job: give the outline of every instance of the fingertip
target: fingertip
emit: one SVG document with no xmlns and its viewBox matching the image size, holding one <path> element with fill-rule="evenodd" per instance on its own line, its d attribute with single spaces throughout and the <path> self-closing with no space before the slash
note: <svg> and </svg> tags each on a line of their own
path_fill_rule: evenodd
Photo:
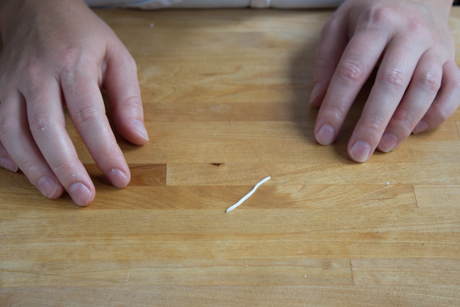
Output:
<svg viewBox="0 0 460 307">
<path fill-rule="evenodd" d="M 309 102 L 311 106 L 315 107 L 319 107 L 321 103 L 320 102 L 319 95 L 321 91 L 321 86 L 322 86 L 320 82 L 316 82 L 314 85 L 311 93 Z"/>
<path fill-rule="evenodd" d="M 413 134 L 417 134 L 425 131 L 429 129 L 429 125 L 423 120 L 421 120 L 416 126 L 413 130 Z"/>
<path fill-rule="evenodd" d="M 62 185 L 52 178 L 51 178 L 47 176 L 42 176 L 37 182 L 37 187 L 42 194 L 46 197 L 50 199 L 55 199 L 60 197 L 64 191 Z"/>
<path fill-rule="evenodd" d="M 387 153 L 395 149 L 397 145 L 398 139 L 394 134 L 390 133 L 384 133 L 384 134 L 381 139 L 377 148 L 379 151 Z"/>
<path fill-rule="evenodd" d="M 5 169 L 9 170 L 13 172 L 17 172 L 18 171 L 18 167 L 17 165 L 11 158 L 7 157 L 2 157 L 4 158 L 0 158 L 0 166 Z"/>
<path fill-rule="evenodd" d="M 322 145 L 328 145 L 332 144 L 335 138 L 335 132 L 333 127 L 327 124 L 323 124 L 316 134 L 315 137 L 318 143 Z"/>
<path fill-rule="evenodd" d="M 83 207 L 88 205 L 94 200 L 95 194 L 87 186 L 80 182 L 74 182 L 70 187 L 68 191 L 73 201 L 79 206 Z"/>
<path fill-rule="evenodd" d="M 136 138 L 132 138 L 132 142 L 135 144 L 142 145 L 148 142 L 149 140 L 148 134 L 144 124 L 141 120 L 135 119 L 132 122 L 132 128 L 136 134 L 137 136 Z"/>
<path fill-rule="evenodd" d="M 125 187 L 129 184 L 130 180 L 130 173 L 126 174 L 119 169 L 113 168 L 115 169 L 111 169 L 107 174 L 107 177 L 111 182 L 114 186 L 120 189 Z"/>
<path fill-rule="evenodd" d="M 116 118 L 115 123 L 116 127 L 121 136 L 130 142 L 136 145 L 143 145 L 149 142 L 149 138 L 147 130 L 142 120 L 138 119 L 124 119 L 118 118 L 118 121 Z"/>
<path fill-rule="evenodd" d="M 355 142 L 351 148 L 349 150 L 349 156 L 353 161 L 362 163 L 367 161 L 370 157 L 371 153 L 371 147 L 369 143 L 360 140 L 360 141 Z"/>
</svg>

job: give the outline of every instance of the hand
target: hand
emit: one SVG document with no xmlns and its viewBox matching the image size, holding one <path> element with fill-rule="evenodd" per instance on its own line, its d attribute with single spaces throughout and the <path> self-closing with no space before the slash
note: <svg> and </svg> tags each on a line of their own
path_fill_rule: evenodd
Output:
<svg viewBox="0 0 460 307">
<path fill-rule="evenodd" d="M 53 199 L 59 197 L 66 189 L 76 204 L 86 206 L 95 198 L 95 188 L 87 172 L 79 159 L 70 138 L 65 129 L 64 105 L 68 108 L 71 118 L 97 165 L 114 186 L 121 188 L 130 182 L 130 171 L 113 134 L 106 116 L 100 88 L 105 88 L 113 114 L 116 127 L 122 136 L 135 144 L 141 145 L 149 141 L 143 122 L 143 113 L 135 63 L 127 50 L 108 26 L 89 9 L 82 0 L 0 0 L 0 28 L 4 47 L 0 55 L 0 165 L 14 171 L 18 166 L 33 184 L 46 196 Z"/>
<path fill-rule="evenodd" d="M 419 133 L 439 126 L 453 114 L 460 102 L 460 73 L 454 59 L 455 47 L 447 22 L 452 0 L 348 0 L 335 12 L 323 29 L 314 70 L 314 84 L 310 102 L 312 106 L 321 106 L 315 127 L 315 137 L 320 144 L 329 145 L 334 141 L 355 98 L 377 64 L 380 63 L 375 83 L 348 144 L 348 153 L 351 159 L 358 162 L 366 162 L 377 148 L 381 151 L 388 152 L 398 147 L 411 133 Z"/>
</svg>

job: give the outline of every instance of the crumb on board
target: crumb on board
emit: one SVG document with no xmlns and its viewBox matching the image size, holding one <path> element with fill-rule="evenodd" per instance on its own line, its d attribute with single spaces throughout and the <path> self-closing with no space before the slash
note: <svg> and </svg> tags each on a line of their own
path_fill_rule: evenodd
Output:
<svg viewBox="0 0 460 307">
<path fill-rule="evenodd" d="M 255 185 L 255 187 L 247 194 L 236 203 L 227 209 L 226 212 L 227 213 L 233 210 L 243 203 L 246 200 L 256 191 L 259 186 L 271 179 L 270 175 L 269 177 L 267 177 Z"/>
<path fill-rule="evenodd" d="M 390 185 L 390 182 L 386 182 L 386 185 Z"/>
</svg>

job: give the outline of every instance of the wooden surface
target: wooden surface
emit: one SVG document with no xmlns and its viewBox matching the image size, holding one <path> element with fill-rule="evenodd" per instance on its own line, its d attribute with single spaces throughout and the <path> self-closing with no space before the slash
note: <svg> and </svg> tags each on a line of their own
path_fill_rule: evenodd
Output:
<svg viewBox="0 0 460 307">
<path fill-rule="evenodd" d="M 22 174 L 0 170 L 0 305 L 151 306 L 460 306 L 460 110 L 441 128 L 411 137 L 391 154 L 376 153 L 366 164 L 353 163 L 347 158 L 346 145 L 369 89 L 362 92 L 336 143 L 325 148 L 314 141 L 313 128 L 318 109 L 308 108 L 308 99 L 311 89 L 313 58 L 320 31 L 331 11 L 259 11 L 253 10 L 148 12 L 98 9 L 98 14 L 111 25 L 137 61 L 150 143 L 140 148 L 118 139 L 132 170 L 132 183 L 122 191 L 111 187 L 97 169 L 72 124 L 67 126 L 81 158 L 95 181 L 97 193 L 94 203 L 86 208 L 76 207 L 68 195 L 53 201 L 45 199 Z M 238 209 L 225 215 L 225 209 L 237 201 L 265 176 L 273 177 Z M 460 44 L 460 9 L 453 9 L 451 22 L 456 40 Z"/>
</svg>

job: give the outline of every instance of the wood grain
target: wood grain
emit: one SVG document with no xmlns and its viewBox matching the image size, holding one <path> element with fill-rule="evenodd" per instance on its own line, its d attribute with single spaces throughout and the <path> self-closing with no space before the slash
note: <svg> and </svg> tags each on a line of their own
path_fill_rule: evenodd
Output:
<svg viewBox="0 0 460 307">
<path fill-rule="evenodd" d="M 332 11 L 221 10 L 203 11 L 162 11 L 96 10 L 97 14 L 112 27 L 136 59 L 150 141 L 142 147 L 132 145 L 116 135 L 131 169 L 132 182 L 122 191 L 112 187 L 97 168 L 67 114 L 67 130 L 97 189 L 96 201 L 87 208 L 76 207 L 68 195 L 52 201 L 43 197 L 22 174 L 0 169 L 0 306 L 102 306 L 106 305 L 137 306 L 458 306 L 460 300 L 460 110 L 443 125 L 432 131 L 411 136 L 394 152 L 387 154 L 377 153 L 365 164 L 349 161 L 346 152 L 347 143 L 371 88 L 373 79 L 369 80 L 355 102 L 335 143 L 330 146 L 318 146 L 312 134 L 318 110 L 308 106 L 312 77 L 312 66 L 320 32 Z M 253 188 L 254 184 L 267 176 L 273 177 L 235 211 L 226 214 L 225 210 Z M 460 43 L 460 9 L 454 8 L 449 21 L 458 47 Z"/>
</svg>

